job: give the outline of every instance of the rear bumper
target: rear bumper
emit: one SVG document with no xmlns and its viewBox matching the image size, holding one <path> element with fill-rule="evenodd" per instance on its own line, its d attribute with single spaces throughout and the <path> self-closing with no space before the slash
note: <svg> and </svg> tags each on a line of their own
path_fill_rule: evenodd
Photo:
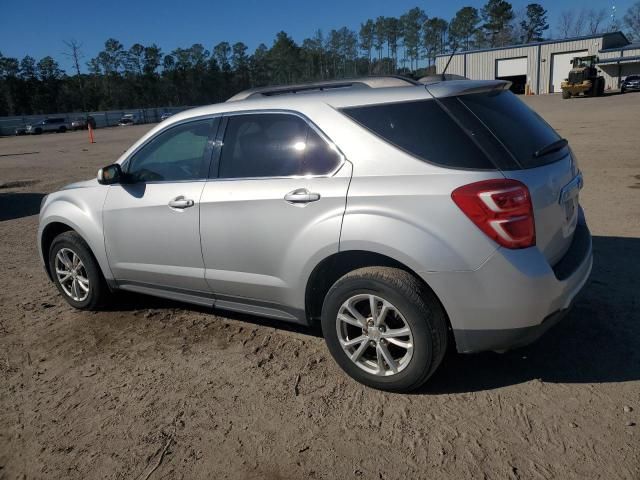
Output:
<svg viewBox="0 0 640 480">
<path fill-rule="evenodd" d="M 560 320 L 568 312 L 576 297 L 587 281 L 592 267 L 592 244 L 589 230 L 582 217 L 576 229 L 571 246 L 563 258 L 552 268 L 537 247 L 520 250 L 500 249 L 478 269 L 472 272 L 426 273 L 421 275 L 440 299 L 449 317 L 455 337 L 457 350 L 462 353 L 467 353 L 492 350 L 501 351 L 523 346 L 535 340 Z"/>
<path fill-rule="evenodd" d="M 461 353 L 468 353 L 486 351 L 502 351 L 509 350 L 527 345 L 534 342 L 555 325 L 569 312 L 568 308 L 553 313 L 544 319 L 539 325 L 528 327 L 499 330 L 454 330 L 456 341 L 457 350 Z"/>
</svg>

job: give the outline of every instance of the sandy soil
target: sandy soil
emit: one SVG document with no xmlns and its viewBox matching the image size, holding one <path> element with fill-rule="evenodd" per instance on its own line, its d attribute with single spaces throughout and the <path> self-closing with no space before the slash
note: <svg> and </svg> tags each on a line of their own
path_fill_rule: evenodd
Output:
<svg viewBox="0 0 640 480">
<path fill-rule="evenodd" d="M 85 132 L 0 139 L 0 479 L 27 478 L 278 479 L 301 478 L 541 478 L 640 478 L 640 370 L 640 140 L 638 128 L 640 93 L 622 96 L 562 101 L 558 95 L 525 99 L 571 141 L 587 180 L 582 199 L 594 237 L 595 261 L 592 279 L 572 313 L 535 345 L 506 354 L 450 355 L 427 387 L 415 395 L 388 394 L 368 389 L 346 378 L 328 355 L 318 331 L 136 296 L 121 296 L 109 311 L 85 314 L 69 307 L 46 278 L 34 244 L 41 196 L 70 182 L 92 177 L 99 166 L 109 163 L 149 127 L 97 130 L 97 144 L 88 145 Z"/>
</svg>

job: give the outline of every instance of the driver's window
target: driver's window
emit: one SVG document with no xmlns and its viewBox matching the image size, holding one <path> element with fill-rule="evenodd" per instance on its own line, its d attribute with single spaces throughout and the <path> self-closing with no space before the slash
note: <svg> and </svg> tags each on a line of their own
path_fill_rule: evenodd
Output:
<svg viewBox="0 0 640 480">
<path fill-rule="evenodd" d="M 160 134 L 138 151 L 131 159 L 129 163 L 128 174 L 136 181 L 174 181 L 204 179 L 208 175 L 209 155 L 204 155 L 210 151 L 207 147 L 213 135 L 215 118 L 191 122 L 174 127 Z"/>
</svg>

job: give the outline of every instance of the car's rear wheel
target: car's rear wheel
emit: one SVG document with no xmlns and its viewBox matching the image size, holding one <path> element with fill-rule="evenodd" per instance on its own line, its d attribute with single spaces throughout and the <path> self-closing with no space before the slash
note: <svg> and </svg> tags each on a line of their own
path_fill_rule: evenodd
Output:
<svg viewBox="0 0 640 480">
<path fill-rule="evenodd" d="M 95 310 L 102 304 L 109 292 L 108 288 L 99 267 L 88 246 L 76 232 L 65 232 L 54 238 L 49 251 L 49 268 L 57 288 L 69 304 L 76 308 L 86 310 Z"/>
<path fill-rule="evenodd" d="M 571 98 L 571 93 L 567 90 L 563 90 L 562 93 L 562 97 L 563 99 L 567 99 Z"/>
<path fill-rule="evenodd" d="M 322 329 L 329 350 L 336 361 L 346 373 L 356 380 L 371 387 L 391 391 L 411 391 L 423 385 L 441 363 L 447 347 L 447 322 L 443 309 L 434 294 L 411 274 L 403 270 L 386 267 L 368 267 L 356 270 L 345 275 L 336 282 L 329 291 L 324 301 L 322 313 Z"/>
<path fill-rule="evenodd" d="M 61 133 L 65 133 L 67 130 L 68 129 L 64 126 L 60 126 L 62 127 L 59 127 L 58 132 Z"/>
</svg>

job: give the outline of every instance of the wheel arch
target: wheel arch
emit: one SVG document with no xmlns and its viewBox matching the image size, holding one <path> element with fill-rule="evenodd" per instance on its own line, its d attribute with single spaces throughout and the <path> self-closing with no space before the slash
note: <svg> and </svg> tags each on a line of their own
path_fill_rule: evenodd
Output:
<svg viewBox="0 0 640 480">
<path fill-rule="evenodd" d="M 70 226 L 61 222 L 56 221 L 50 223 L 45 226 L 40 237 L 40 247 L 45 268 L 49 279 L 53 281 L 53 277 L 49 267 L 49 251 L 54 239 L 61 234 L 68 231 L 76 231 Z"/>
<path fill-rule="evenodd" d="M 107 266 L 106 272 L 105 267 L 88 238 L 83 233 L 78 227 L 71 222 L 56 219 L 46 224 L 42 229 L 39 239 L 39 245 L 45 270 L 50 280 L 54 281 L 49 266 L 49 251 L 52 244 L 56 237 L 65 232 L 75 232 L 85 242 L 91 254 L 94 258 L 100 268 L 103 277 L 111 289 L 111 283 L 109 280 L 110 271 Z"/>
<path fill-rule="evenodd" d="M 445 314 L 449 330 L 451 333 L 451 325 L 445 308 L 442 302 L 425 280 L 412 269 L 403 263 L 389 256 L 375 252 L 363 250 L 347 250 L 335 253 L 323 259 L 313 270 L 307 282 L 305 292 L 305 309 L 307 320 L 310 324 L 319 321 L 325 296 L 331 287 L 340 277 L 353 270 L 366 267 L 388 267 L 397 268 L 407 272 L 416 278 L 423 286 L 431 291 L 437 299 Z"/>
</svg>

